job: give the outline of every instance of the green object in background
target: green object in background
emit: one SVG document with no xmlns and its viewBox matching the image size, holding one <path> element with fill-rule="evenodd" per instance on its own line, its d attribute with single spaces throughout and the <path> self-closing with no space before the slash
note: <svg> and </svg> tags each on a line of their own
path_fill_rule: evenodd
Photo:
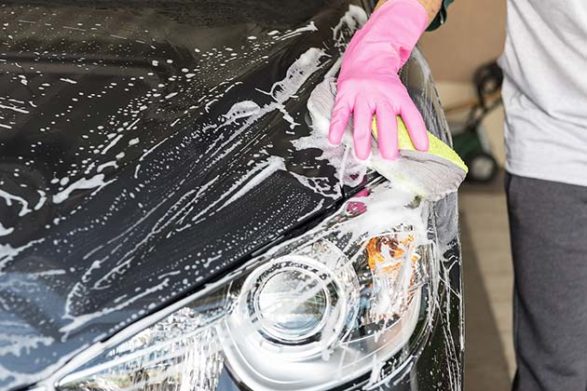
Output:
<svg viewBox="0 0 587 391">
<path fill-rule="evenodd" d="M 483 121 L 486 116 L 502 104 L 500 91 L 503 80 L 503 74 L 498 64 L 494 60 L 479 67 L 475 72 L 473 80 L 477 93 L 477 100 L 472 103 L 466 103 L 459 108 L 452 109 L 453 112 L 468 108 L 469 112 L 465 121 L 449 123 L 452 135 L 454 149 L 462 158 L 470 169 L 466 179 L 475 182 L 489 182 L 495 178 L 499 170 L 499 166 L 491 151 L 491 147 L 486 139 Z"/>
<path fill-rule="evenodd" d="M 498 172 L 498 165 L 494 157 L 486 151 L 481 139 L 476 131 L 466 131 L 452 136 L 454 149 L 461 157 L 465 162 L 469 169 L 467 179 L 476 182 L 489 182 L 494 179 Z"/>
</svg>

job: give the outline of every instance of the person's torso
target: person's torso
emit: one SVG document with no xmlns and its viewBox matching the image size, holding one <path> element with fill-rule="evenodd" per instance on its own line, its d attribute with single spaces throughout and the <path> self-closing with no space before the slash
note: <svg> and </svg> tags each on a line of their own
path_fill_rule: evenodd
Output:
<svg viewBox="0 0 587 391">
<path fill-rule="evenodd" d="M 504 53 L 500 61 L 505 77 L 503 93 L 506 112 L 506 128 L 507 168 L 514 174 L 587 186 L 587 0 L 508 0 L 507 38 Z"/>
</svg>

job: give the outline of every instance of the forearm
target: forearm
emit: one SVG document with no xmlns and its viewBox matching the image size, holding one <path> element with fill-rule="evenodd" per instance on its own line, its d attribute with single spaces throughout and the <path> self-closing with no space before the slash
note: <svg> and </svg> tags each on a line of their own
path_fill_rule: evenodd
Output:
<svg viewBox="0 0 587 391">
<path fill-rule="evenodd" d="M 442 0 L 418 0 L 426 10 L 428 17 L 429 22 L 432 22 L 440 10 L 442 4 Z M 376 9 L 383 5 L 387 1 L 391 0 L 378 0 L 377 4 L 375 8 Z"/>
</svg>

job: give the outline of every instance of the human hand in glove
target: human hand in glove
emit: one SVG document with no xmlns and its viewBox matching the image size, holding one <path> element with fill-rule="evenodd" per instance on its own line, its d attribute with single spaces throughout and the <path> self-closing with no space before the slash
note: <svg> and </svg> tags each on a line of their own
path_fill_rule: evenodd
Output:
<svg viewBox="0 0 587 391">
<path fill-rule="evenodd" d="M 405 123 L 414 146 L 419 151 L 428 151 L 428 138 L 425 125 L 421 115 L 400 80 L 398 73 L 407 60 L 429 21 L 428 10 L 417 0 L 387 0 L 382 6 L 377 8 L 364 26 L 352 38 L 344 54 L 337 84 L 337 95 L 331 118 L 329 137 L 331 143 L 339 145 L 352 112 L 354 128 L 353 133 L 355 153 L 358 158 L 363 160 L 369 157 L 371 146 L 371 127 L 373 115 L 377 119 L 378 131 L 378 143 L 380 154 L 386 159 L 394 159 L 399 157 L 396 115 L 400 115 Z"/>
</svg>

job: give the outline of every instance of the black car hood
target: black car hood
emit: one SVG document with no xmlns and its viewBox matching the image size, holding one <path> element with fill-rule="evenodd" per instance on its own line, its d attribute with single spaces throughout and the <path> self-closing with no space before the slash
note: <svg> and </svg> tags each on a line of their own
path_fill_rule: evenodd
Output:
<svg viewBox="0 0 587 391">
<path fill-rule="evenodd" d="M 15 388 L 37 382 L 95 341 L 106 338 L 132 322 L 196 290 L 318 214 L 337 205 L 345 195 L 337 170 L 330 162 L 344 151 L 338 148 L 314 148 L 305 105 L 310 92 L 337 61 L 345 41 L 365 15 L 361 9 L 344 1 L 246 1 L 123 1 L 55 1 L 0 4 L 0 283 L 0 388 Z M 352 188 L 361 184 L 364 172 L 345 172 Z"/>
</svg>

